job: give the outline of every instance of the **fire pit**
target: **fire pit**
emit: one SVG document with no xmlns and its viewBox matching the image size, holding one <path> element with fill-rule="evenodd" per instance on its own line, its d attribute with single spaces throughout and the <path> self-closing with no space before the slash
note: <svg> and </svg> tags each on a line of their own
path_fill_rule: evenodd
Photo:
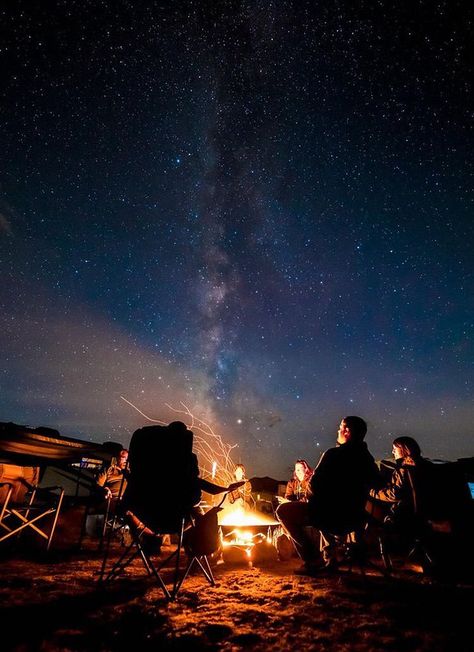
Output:
<svg viewBox="0 0 474 652">
<path fill-rule="evenodd" d="M 223 514 L 219 520 L 220 524 L 223 562 L 233 564 L 250 564 L 254 562 L 277 561 L 277 553 L 275 545 L 275 531 L 280 525 L 278 521 L 258 512 L 237 509 Z"/>
</svg>

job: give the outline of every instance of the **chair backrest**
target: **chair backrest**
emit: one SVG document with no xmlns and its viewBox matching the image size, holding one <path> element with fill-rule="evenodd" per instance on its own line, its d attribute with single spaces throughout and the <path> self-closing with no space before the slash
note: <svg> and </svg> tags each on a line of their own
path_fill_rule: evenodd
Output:
<svg viewBox="0 0 474 652">
<path fill-rule="evenodd" d="M 129 459 L 130 473 L 123 501 L 123 508 L 131 511 L 146 525 L 157 531 L 178 531 L 183 517 L 188 516 L 193 506 L 199 502 L 201 494 L 198 482 L 198 466 L 196 456 L 192 453 L 193 433 L 185 428 L 184 423 L 181 427 L 172 425 L 170 426 L 150 426 L 139 429 L 133 434 L 129 448 Z"/>
<path fill-rule="evenodd" d="M 415 514 L 423 519 L 432 520 L 448 520 L 454 523 L 461 522 L 470 506 L 469 494 L 465 480 L 454 464 L 437 464 L 427 463 L 416 467 L 407 467 L 409 480 L 412 488 Z"/>
</svg>

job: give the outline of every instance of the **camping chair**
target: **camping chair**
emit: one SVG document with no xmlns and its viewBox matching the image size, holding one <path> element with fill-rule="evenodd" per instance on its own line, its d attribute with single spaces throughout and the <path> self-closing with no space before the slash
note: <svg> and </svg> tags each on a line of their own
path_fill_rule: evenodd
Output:
<svg viewBox="0 0 474 652">
<path fill-rule="evenodd" d="M 94 481 L 89 488 L 89 494 L 81 530 L 79 547 L 81 548 L 86 534 L 88 531 L 88 522 L 91 516 L 96 522 L 99 518 L 100 525 L 100 529 L 97 524 L 95 535 L 98 537 L 98 550 L 102 550 L 108 533 L 117 534 L 123 539 L 124 530 L 127 526 L 120 517 L 120 502 L 126 486 L 126 476 L 124 473 L 118 489 L 117 495 L 109 495 L 106 497 L 102 496 L 103 487 L 99 487 Z M 111 464 L 115 464 L 115 459 L 112 458 Z"/>
<path fill-rule="evenodd" d="M 199 569 L 210 584 L 214 585 L 214 578 L 207 558 L 219 545 L 217 515 L 220 506 L 214 507 L 203 515 L 193 515 L 193 506 L 199 502 L 201 492 L 198 474 L 197 458 L 192 452 L 193 434 L 181 423 L 182 429 L 171 426 L 150 426 L 137 430 L 132 437 L 129 452 L 130 473 L 126 492 L 121 503 L 122 517 L 129 526 L 132 541 L 107 573 L 106 568 L 110 549 L 111 535 L 108 538 L 99 582 L 108 582 L 120 574 L 139 556 L 148 575 L 156 579 L 167 600 L 174 600 L 177 596 L 181 586 L 194 565 Z M 162 538 L 166 534 L 177 535 L 177 545 L 174 551 L 158 564 L 153 561 L 153 556 L 160 551 Z M 166 566 L 174 569 L 169 589 L 162 574 Z M 180 566 L 183 548 L 187 551 L 188 562 L 183 570 Z"/>
<path fill-rule="evenodd" d="M 366 516 L 357 523 L 353 523 L 348 529 L 341 528 L 336 532 L 325 532 L 326 537 L 337 538 L 336 545 L 341 549 L 342 559 L 338 562 L 338 566 L 346 567 L 349 574 L 351 574 L 356 567 L 364 578 L 368 569 L 375 571 L 385 576 L 386 572 L 383 567 L 372 562 L 369 553 L 368 537 L 369 523 Z"/>
<path fill-rule="evenodd" d="M 469 519 L 466 519 L 469 497 L 462 478 L 452 464 L 433 465 L 426 468 L 422 473 L 415 467 L 406 468 L 411 497 L 411 518 L 406 522 L 389 521 L 384 524 L 380 538 L 380 547 L 383 561 L 388 572 L 393 572 L 392 552 L 393 540 L 398 537 L 404 539 L 407 544 L 407 559 L 415 559 L 420 563 L 424 573 L 436 572 L 443 563 L 452 566 L 460 561 L 465 552 Z"/>
<path fill-rule="evenodd" d="M 385 566 L 378 565 L 371 561 L 369 553 L 369 546 L 367 540 L 368 536 L 369 524 L 367 521 L 356 530 L 346 534 L 346 538 L 343 563 L 347 563 L 348 572 L 351 573 L 356 566 L 359 570 L 361 575 L 365 577 L 367 568 L 385 576 L 387 571 Z"/>
<path fill-rule="evenodd" d="M 0 497 L 4 500 L 0 512 L 0 543 L 26 533 L 35 534 L 46 541 L 46 549 L 50 550 L 64 495 L 64 489 L 60 487 L 39 487 L 37 483 L 39 476 L 39 467 L 22 467 L 5 463 L 1 468 Z"/>
<path fill-rule="evenodd" d="M 217 514 L 220 509 L 220 505 L 212 508 L 203 515 L 198 514 L 191 517 L 191 523 L 186 517 L 180 518 L 179 529 L 168 527 L 152 530 L 143 523 L 131 512 L 127 512 L 125 519 L 130 531 L 131 541 L 125 550 L 106 575 L 102 571 L 100 581 L 108 581 L 114 579 L 126 569 L 136 558 L 140 557 L 147 573 L 156 579 L 167 600 L 174 600 L 177 596 L 180 588 L 194 566 L 202 573 L 211 586 L 215 585 L 213 573 L 207 557 L 219 548 L 219 537 L 217 519 Z M 165 534 L 178 535 L 176 549 L 157 564 L 153 559 L 153 555 L 161 551 L 162 538 Z M 171 583 L 167 586 L 162 574 L 165 567 L 169 567 L 173 570 Z M 187 561 L 184 569 L 180 567 L 183 549 L 187 552 Z"/>
</svg>

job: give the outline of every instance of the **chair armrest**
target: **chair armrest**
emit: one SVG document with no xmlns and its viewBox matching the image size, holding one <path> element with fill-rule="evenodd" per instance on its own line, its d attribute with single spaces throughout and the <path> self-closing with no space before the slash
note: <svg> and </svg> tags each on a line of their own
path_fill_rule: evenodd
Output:
<svg viewBox="0 0 474 652">
<path fill-rule="evenodd" d="M 36 493 L 37 496 L 44 499 L 45 496 L 49 494 L 53 494 L 53 492 L 57 492 L 56 494 L 59 498 L 64 495 L 65 490 L 62 486 L 56 485 L 43 487 L 45 486 L 35 485 L 32 490 L 32 493 Z"/>
</svg>

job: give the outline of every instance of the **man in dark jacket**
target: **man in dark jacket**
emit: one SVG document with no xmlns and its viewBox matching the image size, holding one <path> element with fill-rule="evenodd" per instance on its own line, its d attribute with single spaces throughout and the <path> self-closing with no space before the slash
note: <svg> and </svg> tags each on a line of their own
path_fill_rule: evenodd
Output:
<svg viewBox="0 0 474 652">
<path fill-rule="evenodd" d="M 294 541 L 298 553 L 305 562 L 304 570 L 313 571 L 319 559 L 313 542 L 306 527 L 312 526 L 318 529 L 321 535 L 321 550 L 326 567 L 330 568 L 335 565 L 335 549 L 339 539 L 361 528 L 365 519 L 365 506 L 370 488 L 376 485 L 378 480 L 378 470 L 374 460 L 363 440 L 368 429 L 364 420 L 356 416 L 348 416 L 341 421 L 338 432 L 336 447 L 328 449 L 321 457 L 310 482 L 310 493 L 307 503 L 285 503 L 278 508 L 277 516 Z"/>
</svg>

